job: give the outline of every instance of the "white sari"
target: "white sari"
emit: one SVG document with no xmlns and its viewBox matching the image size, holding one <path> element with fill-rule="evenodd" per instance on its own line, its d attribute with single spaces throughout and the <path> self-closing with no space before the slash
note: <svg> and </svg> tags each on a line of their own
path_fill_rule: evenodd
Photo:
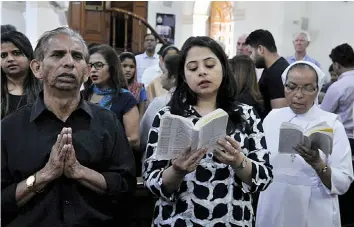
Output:
<svg viewBox="0 0 354 227">
<path fill-rule="evenodd" d="M 315 104 L 307 113 L 296 115 L 289 107 L 272 110 L 265 119 L 263 125 L 268 149 L 271 153 L 270 162 L 273 166 L 273 170 L 274 178 L 268 189 L 260 193 L 256 219 L 256 227 L 341 227 L 338 199 L 338 195 L 344 194 L 348 189 L 353 180 L 353 171 L 350 145 L 343 126 L 336 115 L 322 110 Z M 299 125 L 305 130 L 322 122 L 325 122 L 334 129 L 334 138 L 332 154 L 327 159 L 322 152 L 321 157 L 330 166 L 332 171 L 331 180 L 332 189 L 330 190 L 323 184 L 313 168 L 299 155 L 292 156 L 288 154 L 280 154 L 278 147 L 280 125 L 284 122 L 289 122 Z"/>
</svg>

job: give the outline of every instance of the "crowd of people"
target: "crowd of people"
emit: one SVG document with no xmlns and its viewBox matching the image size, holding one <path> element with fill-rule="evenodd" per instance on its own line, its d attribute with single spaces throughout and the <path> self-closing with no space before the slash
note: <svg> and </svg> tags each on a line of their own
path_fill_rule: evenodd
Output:
<svg viewBox="0 0 354 227">
<path fill-rule="evenodd" d="M 236 56 L 229 58 L 225 53 L 223 45 L 209 37 L 189 37 L 180 49 L 172 45 L 164 45 L 157 51 L 157 40 L 151 33 L 144 36 L 144 53 L 137 55 L 129 52 L 117 53 L 113 47 L 105 44 L 86 44 L 81 35 L 66 26 L 43 33 L 33 51 L 29 38 L 10 25 L 1 25 L 1 178 L 2 198 L 1 222 L 3 226 L 129 226 L 130 207 L 137 185 L 137 177 L 141 176 L 145 187 L 156 201 L 151 217 L 151 226 L 193 226 L 324 227 L 354 226 L 352 209 L 354 202 L 353 166 L 354 156 L 354 50 L 346 43 L 333 48 L 329 56 L 332 62 L 330 69 L 331 81 L 326 83 L 324 74 L 319 63 L 306 53 L 310 40 L 309 34 L 300 31 L 293 39 L 295 55 L 283 58 L 278 52 L 275 40 L 268 30 L 259 29 L 238 38 Z M 225 137 L 218 139 L 218 146 L 212 150 L 183 148 L 177 158 L 170 160 L 156 158 L 162 116 L 170 114 L 178 115 L 195 125 L 202 117 L 219 108 L 229 115 Z M 322 123 L 327 124 L 334 140 L 329 154 L 300 142 L 292 149 L 296 153 L 289 154 L 279 146 L 282 123 L 291 123 L 306 130 Z"/>
</svg>

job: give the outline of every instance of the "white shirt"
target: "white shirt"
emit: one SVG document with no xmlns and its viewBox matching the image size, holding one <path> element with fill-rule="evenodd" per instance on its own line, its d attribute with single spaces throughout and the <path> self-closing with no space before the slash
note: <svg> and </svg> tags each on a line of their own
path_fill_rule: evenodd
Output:
<svg viewBox="0 0 354 227">
<path fill-rule="evenodd" d="M 155 53 L 152 57 L 149 57 L 145 52 L 142 54 L 138 54 L 140 55 L 135 56 L 137 64 L 137 78 L 138 82 L 141 82 L 143 73 L 148 67 L 158 64 L 159 60 L 159 56 Z"/>
<path fill-rule="evenodd" d="M 157 77 L 161 75 L 163 73 L 159 65 L 160 64 L 156 64 L 156 65 L 151 66 L 145 69 L 143 75 L 142 73 L 141 82 L 142 84 L 143 82 L 146 89 L 150 83 Z"/>
<path fill-rule="evenodd" d="M 315 104 L 308 112 L 304 114 L 296 115 L 289 107 L 278 109 L 273 109 L 265 119 L 263 125 L 268 149 L 271 153 L 270 162 L 273 166 L 273 173 L 274 177 L 273 182 L 264 192 L 261 192 L 258 204 L 256 223 L 256 227 L 337 227 L 341 226 L 338 200 L 338 195 L 344 194 L 348 190 L 350 185 L 353 180 L 353 171 L 350 145 L 342 123 L 338 119 L 337 115 L 322 110 Z M 324 161 L 328 161 L 327 165 L 331 168 L 331 191 L 324 185 L 315 171 L 310 165 L 306 163 L 302 157 L 298 155 L 292 156 L 288 154 L 280 154 L 278 150 L 279 140 L 279 130 L 282 122 L 290 122 L 298 125 L 305 130 L 310 128 L 322 122 L 326 122 L 334 131 L 334 138 L 332 154 L 327 157 L 321 151 L 321 157 Z"/>
</svg>

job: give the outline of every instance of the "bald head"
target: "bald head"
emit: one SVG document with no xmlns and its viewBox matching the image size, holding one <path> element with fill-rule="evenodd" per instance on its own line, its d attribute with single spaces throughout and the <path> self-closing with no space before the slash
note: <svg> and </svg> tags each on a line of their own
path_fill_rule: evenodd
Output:
<svg viewBox="0 0 354 227">
<path fill-rule="evenodd" d="M 247 47 L 246 43 L 245 43 L 248 36 L 249 35 L 243 34 L 245 35 L 240 36 L 237 41 L 237 51 L 236 55 L 250 55 L 250 53 Z"/>
</svg>

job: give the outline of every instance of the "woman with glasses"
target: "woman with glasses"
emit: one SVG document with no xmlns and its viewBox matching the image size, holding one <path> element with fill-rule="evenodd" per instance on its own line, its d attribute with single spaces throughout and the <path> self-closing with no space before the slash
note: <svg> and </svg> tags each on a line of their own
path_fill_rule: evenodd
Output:
<svg viewBox="0 0 354 227">
<path fill-rule="evenodd" d="M 142 83 L 137 82 L 137 75 L 136 70 L 137 66 L 135 57 L 132 53 L 128 52 L 124 52 L 119 55 L 119 56 L 122 66 L 123 73 L 127 81 L 129 90 L 134 96 L 137 99 L 139 112 L 141 117 L 144 115 L 147 105 L 147 96 L 146 91 L 144 87 L 144 84 Z"/>
<path fill-rule="evenodd" d="M 140 120 L 139 112 L 137 106 L 137 101 L 133 95 L 129 92 L 126 80 L 123 74 L 119 58 L 115 50 L 111 47 L 107 45 L 99 45 L 92 47 L 89 51 L 90 57 L 89 61 L 90 73 L 90 77 L 92 84 L 89 88 L 84 91 L 84 97 L 91 102 L 97 104 L 106 109 L 113 111 L 122 124 L 129 142 L 133 149 L 138 149 L 140 144 L 140 134 L 139 136 L 140 126 L 139 124 Z"/>
<path fill-rule="evenodd" d="M 297 61 L 289 66 L 284 72 L 282 76 L 285 86 L 285 96 L 289 106 L 284 108 L 272 110 L 265 119 L 263 124 L 266 138 L 267 146 L 271 153 L 270 160 L 273 166 L 274 177 L 273 182 L 266 191 L 260 193 L 256 219 L 256 226 L 261 227 L 341 227 L 338 200 L 338 196 L 345 193 L 353 180 L 353 171 L 351 159 L 350 145 L 343 126 L 337 115 L 321 110 L 316 103 L 316 99 L 324 82 L 325 75 L 317 66 L 312 63 L 304 61 Z M 332 150 L 327 156 L 319 149 L 315 150 L 303 144 L 299 144 L 292 148 L 292 152 L 288 153 L 284 150 L 279 150 L 279 143 L 280 125 L 286 121 L 301 127 L 305 131 L 321 123 L 326 123 L 329 127 L 319 128 L 333 133 L 333 143 Z"/>
<path fill-rule="evenodd" d="M 9 31 L 1 34 L 1 118 L 3 118 L 16 110 L 22 106 L 29 103 L 34 102 L 40 90 L 41 90 L 40 81 L 35 78 L 29 66 L 31 61 L 33 58 L 33 50 L 30 42 L 26 36 L 20 32 L 16 31 Z"/>
</svg>

